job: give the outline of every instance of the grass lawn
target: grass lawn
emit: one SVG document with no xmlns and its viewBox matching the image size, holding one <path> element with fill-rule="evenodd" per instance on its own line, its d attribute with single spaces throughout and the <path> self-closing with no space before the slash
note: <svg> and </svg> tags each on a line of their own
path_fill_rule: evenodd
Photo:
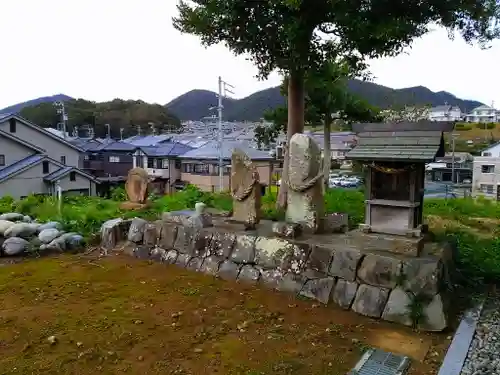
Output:
<svg viewBox="0 0 500 375">
<path fill-rule="evenodd" d="M 435 374 L 448 343 L 447 334 L 423 334 L 395 325 L 374 320 L 331 306 L 325 307 L 281 293 L 225 281 L 172 266 L 148 263 L 124 256 L 112 256 L 99 260 L 81 256 L 49 257 L 0 267 L 0 369 L 2 374 L 132 374 L 216 374 L 267 375 L 272 374 L 317 375 L 344 375 L 359 359 L 364 348 L 371 345 L 413 356 L 412 375 Z M 48 341 L 51 336 L 55 337 L 55 344 Z"/>
</svg>

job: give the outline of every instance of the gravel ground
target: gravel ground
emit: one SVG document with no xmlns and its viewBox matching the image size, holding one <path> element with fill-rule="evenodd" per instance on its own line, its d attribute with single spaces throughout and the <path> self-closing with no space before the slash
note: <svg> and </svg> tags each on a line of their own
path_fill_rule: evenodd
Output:
<svg viewBox="0 0 500 375">
<path fill-rule="evenodd" d="M 475 334 L 465 362 L 460 375 L 500 375 L 500 299 L 498 296 L 495 298 L 490 298 L 486 303 L 477 326 Z"/>
</svg>

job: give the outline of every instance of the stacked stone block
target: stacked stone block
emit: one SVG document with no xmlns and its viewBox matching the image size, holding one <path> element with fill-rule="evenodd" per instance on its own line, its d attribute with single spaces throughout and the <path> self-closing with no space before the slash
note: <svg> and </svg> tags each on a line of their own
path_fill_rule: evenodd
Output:
<svg viewBox="0 0 500 375">
<path fill-rule="evenodd" d="M 441 331 L 447 327 L 446 282 L 449 278 L 449 264 L 445 262 L 447 252 L 417 258 L 380 252 L 366 252 L 349 246 L 334 249 L 327 246 L 318 246 L 296 240 L 273 237 L 261 237 L 243 232 L 236 233 L 228 232 L 216 227 L 200 228 L 161 220 L 150 222 L 137 218 L 129 221 L 116 220 L 105 223 L 102 230 L 102 246 L 108 249 L 122 249 L 126 253 L 135 257 L 179 266 L 194 271 L 198 271 L 225 279 L 265 285 L 273 289 L 306 297 L 327 305 L 333 303 L 341 307 L 369 317 L 382 319 L 430 331 Z"/>
</svg>

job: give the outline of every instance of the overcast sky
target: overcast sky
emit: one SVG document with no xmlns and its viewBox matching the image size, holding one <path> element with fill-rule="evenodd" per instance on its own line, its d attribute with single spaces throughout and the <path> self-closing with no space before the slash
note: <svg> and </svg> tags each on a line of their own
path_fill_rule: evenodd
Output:
<svg viewBox="0 0 500 375">
<path fill-rule="evenodd" d="M 263 83 L 255 79 L 256 68 L 243 57 L 234 57 L 223 45 L 204 49 L 195 37 L 178 33 L 171 25 L 171 17 L 176 14 L 176 0 L 3 0 L 0 6 L 0 32 L 3 50 L 0 62 L 0 108 L 37 97 L 60 93 L 101 102 L 115 98 L 137 99 L 164 104 L 177 96 L 195 88 L 216 90 L 218 74 L 235 86 L 235 97 L 243 97 L 261 89 L 278 85 L 280 80 L 276 74 Z M 460 39 L 451 42 L 443 30 L 437 30 L 417 41 L 408 53 L 395 58 L 374 61 L 370 67 L 377 83 L 396 88 L 423 85 L 434 91 L 448 91 L 461 98 L 474 99 L 490 104 L 493 100 L 500 108 L 500 76 L 498 66 L 500 59 L 500 43 L 496 42 L 491 49 L 483 51 L 476 47 L 467 45 Z"/>
</svg>

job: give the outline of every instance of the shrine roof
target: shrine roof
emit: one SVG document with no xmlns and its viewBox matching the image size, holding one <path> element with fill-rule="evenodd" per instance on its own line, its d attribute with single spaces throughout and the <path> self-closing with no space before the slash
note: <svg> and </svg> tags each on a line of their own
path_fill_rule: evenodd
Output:
<svg viewBox="0 0 500 375">
<path fill-rule="evenodd" d="M 418 162 L 425 163 L 433 161 L 436 157 L 444 155 L 444 143 L 443 132 L 453 130 L 453 123 L 446 123 L 428 122 L 424 122 L 389 124 L 380 123 L 366 124 L 356 124 L 352 127 L 358 134 L 357 145 L 346 155 L 346 159 L 354 160 L 377 161 L 385 161 Z"/>
</svg>

